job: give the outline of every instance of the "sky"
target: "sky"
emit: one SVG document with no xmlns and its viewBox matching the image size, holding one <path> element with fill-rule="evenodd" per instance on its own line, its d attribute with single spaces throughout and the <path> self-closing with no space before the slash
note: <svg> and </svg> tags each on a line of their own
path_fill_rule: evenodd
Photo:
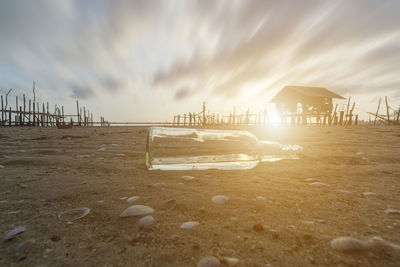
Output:
<svg viewBox="0 0 400 267">
<path fill-rule="evenodd" d="M 36 98 L 42 101 L 65 106 L 66 111 L 74 112 L 77 99 L 91 111 L 96 118 L 103 114 L 109 121 L 172 121 L 174 113 L 201 112 L 202 102 L 206 100 L 208 112 L 229 114 L 235 105 L 238 112 L 245 112 L 248 108 L 255 113 L 264 110 L 273 96 L 285 85 L 321 86 L 356 101 L 356 112 L 366 119 L 366 111 L 375 111 L 380 97 L 389 96 L 389 106 L 400 108 L 400 1 L 370 0 L 303 0 L 278 0 L 274 1 L 242 0 L 157 1 L 99 0 L 0 0 L 0 93 L 4 95 L 12 87 L 12 97 L 32 94 L 32 81 L 36 82 Z"/>
</svg>

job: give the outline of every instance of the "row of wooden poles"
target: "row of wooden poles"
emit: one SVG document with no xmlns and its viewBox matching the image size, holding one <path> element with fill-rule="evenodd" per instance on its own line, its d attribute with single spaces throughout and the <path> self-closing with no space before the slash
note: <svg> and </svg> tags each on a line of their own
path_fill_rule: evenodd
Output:
<svg viewBox="0 0 400 267">
<path fill-rule="evenodd" d="M 212 114 L 206 114 L 205 102 L 203 102 L 203 108 L 201 112 L 190 112 L 187 114 L 179 115 L 174 115 L 174 117 L 172 125 L 177 126 L 192 126 L 196 127 L 216 125 L 265 125 L 270 123 L 268 113 L 266 109 L 262 112 L 255 114 L 251 114 L 249 108 L 245 114 L 236 114 L 236 109 L 234 106 L 234 111 L 228 115 Z M 296 114 L 281 114 L 281 119 L 280 123 L 284 125 L 308 125 L 312 124 L 321 125 L 337 126 L 352 125 L 358 125 L 358 114 L 353 114 L 355 106 L 355 101 L 350 109 L 350 98 L 347 106 L 347 110 L 338 111 L 338 105 L 336 104 L 334 111 L 329 113 L 322 113 L 310 114 L 306 113 Z M 315 123 L 311 122 L 314 117 L 315 119 Z"/>
<path fill-rule="evenodd" d="M 389 106 L 388 102 L 388 98 L 389 97 L 385 96 L 386 112 L 386 114 L 379 114 L 380 106 L 381 108 L 381 97 L 379 100 L 377 109 L 376 113 L 374 113 L 368 112 L 368 114 L 373 116 L 374 120 L 373 124 L 375 125 L 380 122 L 386 123 L 389 125 L 400 125 L 400 108 L 399 106 L 398 110 L 393 108 Z M 390 111 L 392 111 L 392 116 L 390 115 Z"/>
<path fill-rule="evenodd" d="M 35 100 L 27 99 L 23 94 L 22 104 L 19 100 L 17 95 L 16 98 L 15 108 L 9 107 L 8 104 L 8 93 L 5 99 L 1 94 L 1 117 L 0 126 L 57 126 L 61 125 L 88 126 L 93 126 L 96 124 L 102 126 L 109 125 L 102 116 L 100 122 L 93 122 L 93 114 L 87 110 L 85 106 L 80 107 L 77 99 L 76 106 L 77 114 L 64 114 L 64 106 L 59 107 L 55 104 L 53 113 L 50 109 L 49 103 L 40 103 Z"/>
</svg>

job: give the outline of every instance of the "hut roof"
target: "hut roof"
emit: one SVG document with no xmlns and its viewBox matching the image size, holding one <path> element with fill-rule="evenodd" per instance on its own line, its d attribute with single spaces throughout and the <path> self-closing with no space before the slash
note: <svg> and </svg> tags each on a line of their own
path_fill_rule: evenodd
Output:
<svg viewBox="0 0 400 267">
<path fill-rule="evenodd" d="M 332 98 L 345 99 L 345 98 L 325 88 L 321 87 L 291 86 L 285 86 L 284 88 L 275 95 L 271 101 L 272 102 L 278 102 L 289 97 L 299 96 L 308 97 L 323 97 Z"/>
</svg>

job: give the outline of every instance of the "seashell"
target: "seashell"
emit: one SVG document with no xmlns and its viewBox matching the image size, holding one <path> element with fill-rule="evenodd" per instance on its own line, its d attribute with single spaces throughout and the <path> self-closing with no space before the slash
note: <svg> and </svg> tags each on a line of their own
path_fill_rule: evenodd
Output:
<svg viewBox="0 0 400 267">
<path fill-rule="evenodd" d="M 101 152 L 106 150 L 106 147 L 102 147 L 100 148 L 96 151 L 100 151 Z"/>
<path fill-rule="evenodd" d="M 315 186 L 328 186 L 330 185 L 320 182 L 312 182 L 314 183 L 310 183 L 310 185 Z"/>
<path fill-rule="evenodd" d="M 376 195 L 376 193 L 372 192 L 363 192 L 363 196 L 369 196 Z"/>
<path fill-rule="evenodd" d="M 143 205 L 134 205 L 126 209 L 121 213 L 120 217 L 125 217 L 134 216 L 145 215 L 153 213 L 154 211 L 151 207 Z"/>
<path fill-rule="evenodd" d="M 119 154 L 115 154 L 118 156 L 124 157 L 126 155 L 122 153 Z"/>
<path fill-rule="evenodd" d="M 131 196 L 133 197 L 129 197 L 127 200 L 127 202 L 133 202 L 139 199 L 139 196 Z"/>
<path fill-rule="evenodd" d="M 153 183 L 153 187 L 161 188 L 165 186 L 165 183 L 163 182 L 159 182 L 154 184 Z"/>
<path fill-rule="evenodd" d="M 118 146 L 118 144 L 111 144 L 111 146 L 116 147 L 114 146 Z"/>
<path fill-rule="evenodd" d="M 213 197 L 212 200 L 214 203 L 219 204 L 223 204 L 228 200 L 230 199 L 227 196 L 223 195 L 217 195 Z"/>
<path fill-rule="evenodd" d="M 381 238 L 381 237 L 376 236 L 372 238 L 368 241 L 368 244 L 375 246 L 378 246 L 376 245 L 387 247 L 392 249 L 398 252 L 400 252 L 400 246 L 396 244 L 391 243 Z"/>
<path fill-rule="evenodd" d="M 183 176 L 180 178 L 187 181 L 195 179 L 195 177 L 191 176 Z"/>
<path fill-rule="evenodd" d="M 138 221 L 139 224 L 146 225 L 152 225 L 154 222 L 154 218 L 151 216 L 146 216 L 142 218 Z"/>
<path fill-rule="evenodd" d="M 224 259 L 228 266 L 236 266 L 239 262 L 240 261 L 236 258 L 228 257 L 224 257 Z"/>
<path fill-rule="evenodd" d="M 386 209 L 385 212 L 387 214 L 400 214 L 400 210 L 394 209 L 393 209 L 389 208 L 391 209 Z"/>
<path fill-rule="evenodd" d="M 212 256 L 207 256 L 205 257 L 204 257 L 198 262 L 197 267 L 216 267 L 221 265 L 220 261 L 216 258 Z"/>
<path fill-rule="evenodd" d="M 82 218 L 89 214 L 90 210 L 89 208 L 85 207 L 80 207 L 82 208 L 77 208 L 68 210 L 63 212 L 58 215 L 58 219 L 62 221 L 69 222 L 71 222 Z"/>
<path fill-rule="evenodd" d="M 1 165 L 0 164 L 0 169 L 3 168 L 5 168 L 5 166 Z"/>
<path fill-rule="evenodd" d="M 262 196 L 258 196 L 257 195 L 256 200 L 262 201 L 266 201 L 266 198 Z"/>
<path fill-rule="evenodd" d="M 21 211 L 17 210 L 14 210 L 16 211 L 9 211 L 8 214 L 10 215 L 17 214 Z"/>
<path fill-rule="evenodd" d="M 181 225 L 181 228 L 184 229 L 190 229 L 200 224 L 198 223 L 200 222 L 192 221 L 188 221 L 190 222 L 186 222 Z"/>
<path fill-rule="evenodd" d="M 340 252 L 345 253 L 354 253 L 366 251 L 368 247 L 365 243 L 359 240 L 352 237 L 340 237 L 333 239 L 330 244 L 332 248 Z"/>
<path fill-rule="evenodd" d="M 126 197 L 120 197 L 120 200 L 126 200 L 128 198 Z"/>
<path fill-rule="evenodd" d="M 21 252 L 19 253 L 26 252 L 30 249 L 32 245 L 36 243 L 37 242 L 33 239 L 30 239 L 26 240 L 17 245 L 16 250 L 15 248 L 16 252 Z"/>
<path fill-rule="evenodd" d="M 18 227 L 12 230 L 5 234 L 3 238 L 3 242 L 6 241 L 13 239 L 15 236 L 19 234 L 24 232 L 26 229 L 26 227 L 22 226 L 23 227 Z"/>
<path fill-rule="evenodd" d="M 27 152 L 25 150 L 21 149 L 17 151 L 21 153 Z"/>
<path fill-rule="evenodd" d="M 313 182 L 318 180 L 315 178 L 308 178 L 304 180 L 307 182 Z"/>
</svg>

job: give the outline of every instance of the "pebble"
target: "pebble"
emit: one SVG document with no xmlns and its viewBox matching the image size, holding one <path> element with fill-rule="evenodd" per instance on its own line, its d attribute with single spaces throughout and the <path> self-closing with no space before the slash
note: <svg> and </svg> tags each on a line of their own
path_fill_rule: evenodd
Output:
<svg viewBox="0 0 400 267">
<path fill-rule="evenodd" d="M 217 195 L 212 198 L 212 202 L 213 202 L 217 204 L 223 204 L 228 200 L 230 199 L 226 196 L 222 195 Z"/>
<path fill-rule="evenodd" d="M 192 176 L 183 176 L 180 178 L 186 181 L 192 180 L 196 178 Z"/>
<path fill-rule="evenodd" d="M 350 194 L 348 193 L 351 193 L 347 190 L 339 190 L 339 192 L 344 193 Z"/>
<path fill-rule="evenodd" d="M 120 200 L 124 200 L 128 198 L 126 197 L 121 197 Z"/>
<path fill-rule="evenodd" d="M 115 154 L 118 156 L 124 157 L 126 155 L 122 153 L 119 154 Z"/>
<path fill-rule="evenodd" d="M 100 203 L 104 203 L 104 200 L 99 200 L 96 202 Z"/>
<path fill-rule="evenodd" d="M 97 150 L 99 151 L 102 152 L 100 151 L 105 151 L 106 149 L 106 147 L 102 147 Z"/>
<path fill-rule="evenodd" d="M 1 165 L 0 164 L 0 169 L 3 168 L 5 168 L 5 166 Z"/>
<path fill-rule="evenodd" d="M 118 146 L 118 144 L 111 144 L 111 146 L 116 147 L 114 146 Z"/>
<path fill-rule="evenodd" d="M 120 217 L 125 217 L 134 216 L 145 215 L 153 213 L 154 211 L 151 207 L 143 205 L 134 205 L 126 209 L 121 213 Z"/>
<path fill-rule="evenodd" d="M 309 225 L 315 225 L 315 222 L 313 221 L 305 221 L 302 223 Z"/>
<path fill-rule="evenodd" d="M 312 182 L 314 183 L 310 183 L 310 185 L 315 186 L 328 186 L 330 185 L 320 182 Z"/>
<path fill-rule="evenodd" d="M 198 262 L 197 267 L 213 267 L 220 266 L 221 264 L 219 260 L 215 257 L 211 256 L 208 256 L 204 257 Z"/>
<path fill-rule="evenodd" d="M 21 149 L 17 151 L 21 153 L 27 152 L 25 150 Z"/>
<path fill-rule="evenodd" d="M 142 218 L 138 221 L 139 224 L 146 225 L 152 225 L 154 222 L 154 218 L 151 216 L 146 216 Z"/>
<path fill-rule="evenodd" d="M 33 239 L 29 239 L 27 240 L 26 240 L 17 245 L 16 250 L 15 248 L 16 252 L 17 252 L 24 253 L 22 252 L 27 252 L 32 246 L 32 245 L 36 243 L 37 242 Z"/>
<path fill-rule="evenodd" d="M 391 209 L 386 209 L 385 212 L 387 214 L 400 214 L 400 210 L 394 209 L 393 209 L 389 208 Z"/>
<path fill-rule="evenodd" d="M 270 231 L 273 237 L 274 238 L 278 238 L 279 236 L 279 232 L 277 230 L 271 229 Z"/>
<path fill-rule="evenodd" d="M 133 202 L 139 199 L 139 196 L 131 196 L 133 197 L 129 197 L 127 200 L 127 202 Z"/>
<path fill-rule="evenodd" d="M 18 227 L 12 230 L 5 234 L 3 238 L 3 242 L 6 241 L 13 239 L 15 236 L 19 234 L 24 232 L 26 229 L 26 227 L 22 226 L 23 227 Z"/>
<path fill-rule="evenodd" d="M 170 239 L 175 241 L 176 240 L 180 239 L 179 238 L 179 236 L 175 234 L 173 235 L 171 235 Z"/>
<path fill-rule="evenodd" d="M 195 226 L 199 225 L 199 222 L 195 221 L 188 221 L 190 222 L 186 222 L 181 225 L 181 228 L 184 229 L 190 229 L 195 227 Z"/>
<path fill-rule="evenodd" d="M 176 183 L 179 185 L 184 185 L 184 183 L 180 182 Z"/>
<path fill-rule="evenodd" d="M 266 200 L 266 198 L 262 196 L 258 196 L 257 195 L 256 200 L 263 201 L 265 202 Z"/>
<path fill-rule="evenodd" d="M 363 242 L 359 240 L 352 237 L 339 237 L 334 239 L 333 239 L 330 244 L 332 248 L 340 252 L 345 253 L 355 253 L 365 251 L 368 249 L 368 246 Z"/>
<path fill-rule="evenodd" d="M 363 155 L 365 153 L 363 152 L 357 152 L 356 155 Z"/>
</svg>

